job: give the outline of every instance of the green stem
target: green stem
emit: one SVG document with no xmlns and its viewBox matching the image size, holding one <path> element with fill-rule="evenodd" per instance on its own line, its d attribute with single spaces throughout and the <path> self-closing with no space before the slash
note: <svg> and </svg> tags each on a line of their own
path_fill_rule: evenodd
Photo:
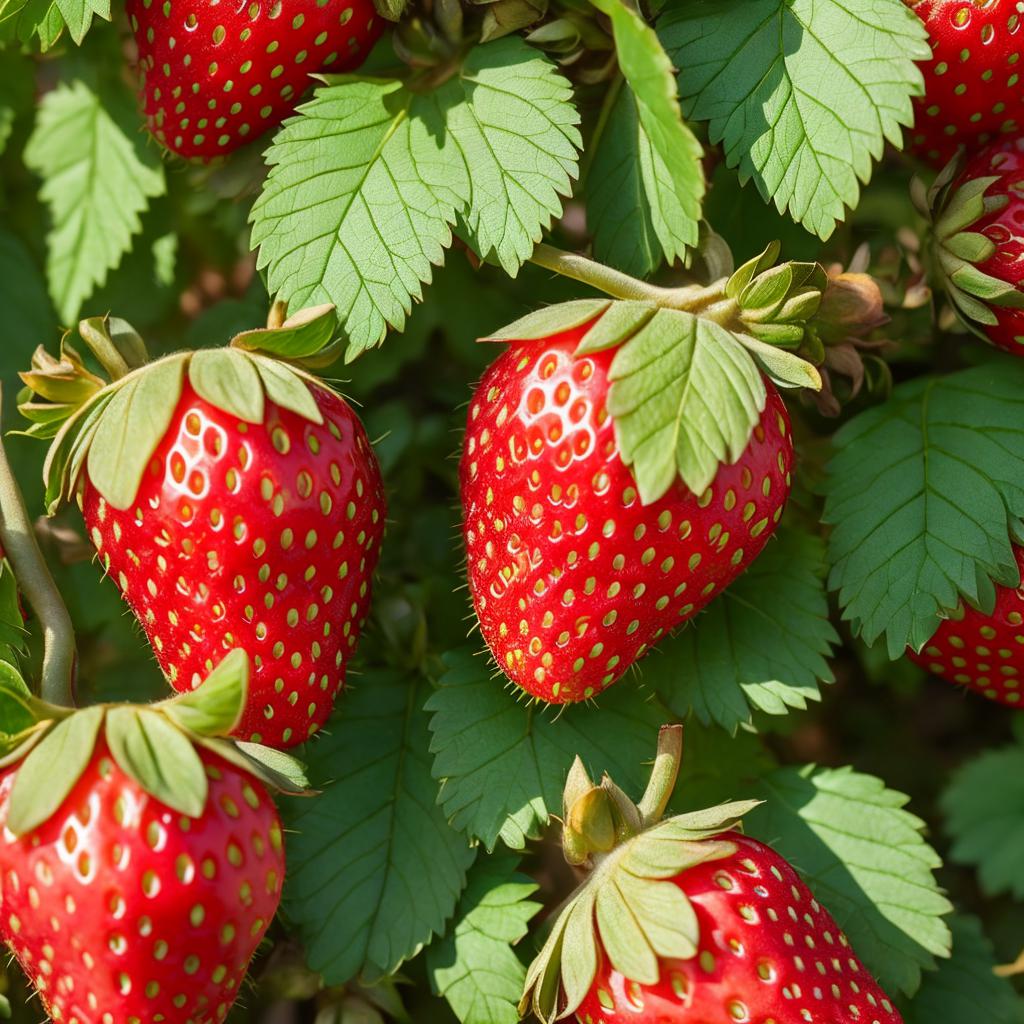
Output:
<svg viewBox="0 0 1024 1024">
<path fill-rule="evenodd" d="M 662 726 L 659 732 L 657 753 L 648 785 L 642 798 L 638 805 L 645 828 L 661 820 L 676 783 L 681 763 L 683 748 L 683 725 L 676 724 Z"/>
<path fill-rule="evenodd" d="M 0 541 L 12 566 L 20 588 L 43 627 L 44 651 L 40 692 L 43 699 L 54 705 L 73 706 L 72 681 L 76 656 L 73 623 L 41 552 L 21 494 L 10 466 L 2 440 L 0 440 Z"/>
</svg>

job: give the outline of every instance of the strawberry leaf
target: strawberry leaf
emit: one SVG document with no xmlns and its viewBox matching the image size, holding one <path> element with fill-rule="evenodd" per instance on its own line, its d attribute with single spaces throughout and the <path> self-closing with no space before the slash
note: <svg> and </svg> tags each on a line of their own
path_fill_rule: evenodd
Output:
<svg viewBox="0 0 1024 1024">
<path fill-rule="evenodd" d="M 323 305 L 299 311 L 288 319 L 281 327 L 255 329 L 238 334 L 232 340 L 231 345 L 249 351 L 253 351 L 283 359 L 298 360 L 315 355 L 330 343 L 335 334 L 336 326 L 335 308 L 331 305 Z"/>
<path fill-rule="evenodd" d="M 783 768 L 765 778 L 751 791 L 766 802 L 746 816 L 747 832 L 769 843 L 798 869 L 822 904 L 828 908 L 869 970 L 887 990 L 914 994 L 921 982 L 921 973 L 934 967 L 934 957 L 949 956 L 951 934 L 943 917 L 952 907 L 939 890 L 933 871 L 941 864 L 938 856 L 922 837 L 924 822 L 903 809 L 909 798 L 885 787 L 881 780 L 849 769 L 816 769 Z"/>
<path fill-rule="evenodd" d="M 570 87 L 551 62 L 516 37 L 475 47 L 458 73 L 434 94 L 415 95 L 396 81 L 332 76 L 282 129 L 266 155 L 271 171 L 252 213 L 252 244 L 259 247 L 258 266 L 267 271 L 270 290 L 294 306 L 333 303 L 347 339 L 349 360 L 381 343 L 389 326 L 399 330 L 452 240 L 452 226 L 460 217 L 481 257 L 493 255 L 513 274 L 561 207 L 559 196 L 568 194 L 580 144 Z"/>
<path fill-rule="evenodd" d="M 635 9 L 618 0 L 590 0 L 611 21 L 619 67 L 626 80 L 619 117 L 627 120 L 624 126 L 633 145 L 625 158 L 637 161 L 645 202 L 641 207 L 666 259 L 670 263 L 684 258 L 688 250 L 697 244 L 701 205 L 705 189 L 702 164 L 703 148 L 683 120 L 677 96 L 673 67 L 656 34 Z M 629 103 L 635 104 L 635 115 Z M 616 202 L 617 212 L 623 208 Z"/>
<path fill-rule="evenodd" d="M 1024 370 L 1014 359 L 993 359 L 988 364 L 940 378 L 924 378 L 899 386 L 885 405 L 860 414 L 835 435 L 836 452 L 824 485 L 827 497 L 824 521 L 834 525 L 829 542 L 830 588 L 837 590 L 844 617 L 869 645 L 884 634 L 891 659 L 901 656 L 908 645 L 919 650 L 935 632 L 943 614 L 957 607 L 961 597 L 983 603 L 994 596 L 987 580 L 1016 587 L 1019 576 L 1009 534 L 1024 531 Z"/>
<path fill-rule="evenodd" d="M 464 649 L 444 655 L 447 671 L 425 706 L 431 715 L 433 773 L 441 782 L 440 800 L 451 823 L 493 850 L 499 838 L 512 849 L 522 849 L 528 839 L 539 837 L 551 814 L 561 813 L 562 793 L 566 775 L 577 753 L 592 768 L 610 772 L 622 785 L 641 790 L 646 782 L 645 760 L 655 745 L 659 727 L 666 714 L 656 703 L 638 696 L 628 683 L 602 696 L 599 709 L 582 705 L 549 710 L 521 704 L 491 676 L 487 663 Z"/>
<path fill-rule="evenodd" d="M 981 922 L 973 916 L 957 914 L 948 919 L 954 942 L 951 959 L 940 962 L 936 971 L 925 974 L 920 989 L 903 1013 L 904 1024 L 974 1024 L 980 1020 L 990 1024 L 1020 1024 L 1024 1019 L 1024 1004 L 1009 980 L 993 973 L 997 964 L 991 944 L 983 932 Z"/>
<path fill-rule="evenodd" d="M 610 389 L 607 407 L 614 421 L 621 457 L 633 470 L 642 502 L 649 504 L 664 496 L 679 477 L 697 495 L 711 485 L 721 463 L 736 461 L 746 447 L 766 401 L 765 383 L 752 358 L 731 332 L 711 320 L 680 311 L 662 308 L 653 313 L 641 303 L 614 303 L 580 343 L 579 353 L 620 344 L 609 371 Z M 609 334 L 605 322 L 616 321 L 622 309 L 630 310 L 630 321 Z"/>
<path fill-rule="evenodd" d="M 289 914 L 305 944 L 308 963 L 330 985 L 341 984 L 358 975 L 369 981 L 391 972 L 443 930 L 457 903 L 475 854 L 463 835 L 451 828 L 437 802 L 437 787 L 430 775 L 426 714 L 421 709 L 423 693 L 410 679 L 395 673 L 379 672 L 361 678 L 360 685 L 348 694 L 323 736 L 307 748 L 310 778 L 323 789 L 316 800 L 287 802 L 282 808 L 289 830 L 289 876 L 284 894 Z"/>
<path fill-rule="evenodd" d="M 117 706 L 108 710 L 105 734 L 112 755 L 121 769 L 132 778 L 148 793 L 167 806 L 189 817 L 198 818 L 204 811 L 208 793 L 208 782 L 202 762 L 192 742 L 174 725 L 158 712 L 129 706 Z"/>
<path fill-rule="evenodd" d="M 148 208 L 149 200 L 163 194 L 166 186 L 163 170 L 155 151 L 144 147 L 143 140 L 123 127 L 126 117 L 134 122 L 134 103 L 127 95 L 101 96 L 80 81 L 59 85 L 42 99 L 35 130 L 25 150 L 25 163 L 44 180 L 40 195 L 49 208 L 53 225 L 47 237 L 48 249 L 47 271 L 50 293 L 60 316 L 66 322 L 74 321 L 84 301 L 106 280 L 108 271 L 117 266 L 141 228 L 140 215 Z"/>
<path fill-rule="evenodd" d="M 80 45 L 91 27 L 95 16 L 106 21 L 111 21 L 111 5 L 110 0 L 55 0 L 58 9 L 76 45 Z"/>
<path fill-rule="evenodd" d="M 822 238 L 828 238 L 848 207 L 855 206 L 886 141 L 901 147 L 903 127 L 912 124 L 911 98 L 923 92 L 923 78 L 914 61 L 931 57 L 921 20 L 900 0 L 863 0 L 854 6 L 839 0 L 729 0 L 713 3 L 680 4 L 659 21 L 659 35 L 678 69 L 683 113 L 689 118 L 708 121 L 711 143 L 723 142 L 729 166 L 738 166 L 742 182 L 752 178 L 762 196 Z"/>
<path fill-rule="evenodd" d="M 75 713 L 55 725 L 32 749 L 18 769 L 11 794 L 6 826 L 13 834 L 20 836 L 32 831 L 48 820 L 60 807 L 91 761 L 104 713 L 103 707 L 92 707 Z"/>
<path fill-rule="evenodd" d="M 166 701 L 159 708 L 180 727 L 190 732 L 206 736 L 225 736 L 231 733 L 238 725 L 245 707 L 250 675 L 249 657 L 244 650 L 235 649 L 223 658 L 198 688 Z"/>
<path fill-rule="evenodd" d="M 946 829 L 954 840 L 949 855 L 954 862 L 975 868 L 982 891 L 990 898 L 1007 894 L 1017 899 L 1024 899 L 1024 880 L 1019 869 L 1024 855 L 1024 739 L 998 750 L 986 751 L 960 768 L 943 794 L 941 804 L 946 817 Z"/>
<path fill-rule="evenodd" d="M 519 1024 L 518 1004 L 527 972 L 512 947 L 526 935 L 528 922 L 542 906 L 529 898 L 539 888 L 531 879 L 517 872 L 518 858 L 508 854 L 480 858 L 470 871 L 467 885 L 456 910 L 454 923 L 442 941 L 431 943 L 426 952 L 426 965 L 434 994 L 444 997 L 461 1024 Z"/>
<path fill-rule="evenodd" d="M 692 710 L 703 723 L 715 723 L 730 731 L 749 723 L 754 711 L 780 716 L 820 698 L 819 685 L 834 680 L 827 660 L 839 638 L 829 621 L 824 581 L 824 543 L 816 536 L 784 527 L 750 568 L 687 627 L 665 642 L 642 663 L 643 679 L 657 690 L 672 711 L 683 718 Z"/>
</svg>

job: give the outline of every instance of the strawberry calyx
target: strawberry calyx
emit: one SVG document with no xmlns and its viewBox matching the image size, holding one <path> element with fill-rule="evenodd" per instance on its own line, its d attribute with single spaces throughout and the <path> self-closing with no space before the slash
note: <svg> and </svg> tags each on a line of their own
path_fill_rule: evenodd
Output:
<svg viewBox="0 0 1024 1024">
<path fill-rule="evenodd" d="M 332 362 L 341 351 L 334 339 L 337 325 L 334 306 L 312 307 L 285 319 L 278 304 L 268 327 L 240 333 L 226 347 L 179 352 L 147 363 L 144 342 L 126 322 L 109 317 L 83 320 L 76 331 L 108 374 L 107 381 L 90 371 L 66 334 L 57 359 L 37 349 L 30 370 L 21 375 L 26 386 L 19 398 L 19 409 L 32 425 L 25 433 L 52 441 L 44 466 L 47 511 L 51 514 L 72 495 L 83 472 L 87 470 L 90 482 L 113 508 L 124 510 L 132 505 L 144 472 L 164 435 L 182 394 L 185 381 L 202 398 L 246 423 L 261 424 L 268 400 L 320 426 L 324 421 L 312 390 L 327 386 L 305 368 Z"/>
<path fill-rule="evenodd" d="M 676 725 L 661 728 L 651 781 L 640 803 L 634 803 L 606 776 L 595 786 L 578 757 L 568 776 L 564 796 L 563 848 L 568 862 L 591 872 L 561 910 L 543 947 L 529 969 L 519 1009 L 522 1015 L 531 1010 L 545 1024 L 570 1016 L 579 1008 L 597 976 L 601 955 L 606 956 L 616 970 L 642 985 L 657 984 L 663 959 L 691 959 L 698 954 L 700 935 L 698 918 L 686 895 L 671 879 L 698 864 L 733 856 L 737 844 L 717 837 L 738 827 L 743 816 L 758 805 L 757 801 L 736 802 L 660 820 L 677 778 L 682 748 L 682 726 Z"/>
<path fill-rule="evenodd" d="M 278 791 L 299 796 L 308 790 L 302 766 L 288 755 L 255 744 L 235 742 L 227 738 L 236 727 L 245 707 L 249 681 L 249 657 L 242 649 L 231 650 L 197 689 L 152 705 L 102 704 L 78 710 L 49 703 L 34 697 L 12 666 L 0 665 L 0 769 L 18 765 L 5 827 L 17 837 L 33 831 L 54 815 L 90 763 L 101 735 L 117 765 L 149 794 L 190 819 L 202 817 L 208 797 L 208 778 L 197 748 L 209 750 Z"/>
<path fill-rule="evenodd" d="M 940 283 L 961 320 L 973 332 L 984 338 L 982 327 L 999 323 L 994 308 L 1024 309 L 1024 293 L 1011 283 L 984 272 L 979 268 L 996 252 L 995 243 L 983 233 L 970 230 L 981 219 L 1004 208 L 1010 200 L 1006 195 L 985 195 L 1000 179 L 997 175 L 958 180 L 963 161 L 962 155 L 950 160 L 927 193 L 919 180 L 915 180 L 913 190 L 915 205 L 931 222 L 931 257 L 934 280 Z"/>
</svg>

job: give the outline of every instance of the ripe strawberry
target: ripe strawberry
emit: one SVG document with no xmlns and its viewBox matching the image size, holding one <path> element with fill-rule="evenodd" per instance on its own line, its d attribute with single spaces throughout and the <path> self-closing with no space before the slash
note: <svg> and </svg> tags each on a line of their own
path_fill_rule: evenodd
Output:
<svg viewBox="0 0 1024 1024">
<path fill-rule="evenodd" d="M 223 1021 L 239 993 L 248 964 L 277 910 L 284 876 L 282 833 L 275 806 L 261 783 L 213 753 L 200 752 L 211 788 L 202 817 L 188 818 L 155 799 L 119 767 L 102 739 L 77 783 L 55 813 L 35 830 L 17 837 L 4 828 L 0 841 L 0 932 L 38 993 L 50 1018 L 59 1024 L 137 1024 L 154 1021 L 206 1024 Z M 0 820 L 6 823 L 17 766 L 0 776 Z"/>
<path fill-rule="evenodd" d="M 901 1016 L 856 956 L 839 926 L 785 859 L 768 846 L 735 830 L 736 821 L 757 803 L 731 804 L 658 822 L 676 778 L 682 729 L 663 727 L 653 781 L 658 798 L 634 805 L 609 779 L 594 787 L 578 761 L 566 786 L 564 843 L 569 862 L 594 870 L 570 900 L 529 972 L 520 1011 L 530 1006 L 543 1023 L 571 1016 L 583 1024 L 627 1022 L 643 1024 L 708 1024 L 731 1021 L 784 1024 L 899 1024 Z M 667 757 L 675 760 L 661 779 Z"/>
<path fill-rule="evenodd" d="M 964 603 L 946 620 L 920 652 L 907 651 L 911 659 L 949 682 L 964 686 L 1008 707 L 1020 707 L 1024 682 L 1024 588 L 997 587 L 995 606 L 990 616 Z M 1024 574 L 1024 547 L 1015 546 L 1017 565 Z"/>
<path fill-rule="evenodd" d="M 278 747 L 301 743 L 328 718 L 366 615 L 384 527 L 385 505 L 380 470 L 361 423 L 346 402 L 311 376 L 265 356 L 235 347 L 175 355 L 137 370 L 93 394 L 54 442 L 49 470 L 51 493 L 78 494 L 87 530 L 105 568 L 142 625 L 168 681 L 179 692 L 196 688 L 231 648 L 243 648 L 254 661 L 247 708 L 235 735 Z M 145 424 L 128 417 L 135 406 L 150 408 Z M 273 345 L 271 331 L 257 333 L 262 344 Z"/>
<path fill-rule="evenodd" d="M 665 633 L 697 613 L 755 559 L 778 523 L 789 490 L 793 450 L 788 415 L 776 389 L 767 382 L 768 402 L 746 450 L 733 465 L 722 465 L 709 489 L 697 496 L 678 481 L 662 499 L 642 506 L 632 472 L 621 460 L 607 404 L 612 349 L 577 357 L 574 353 L 590 324 L 538 341 L 513 343 L 488 369 L 472 401 L 460 469 L 464 530 L 470 587 L 483 635 L 499 665 L 522 689 L 548 702 L 584 701 L 613 683 Z"/>
<path fill-rule="evenodd" d="M 1024 40 L 1017 0 L 905 0 L 928 28 L 934 58 L 921 66 L 926 82 L 925 96 L 915 100 L 915 125 L 910 137 L 911 148 L 937 167 L 947 162 L 961 145 L 967 144 L 969 151 L 1003 133 L 1016 131 L 1024 125 L 1024 90 L 1020 83 L 1021 44 Z"/>
<path fill-rule="evenodd" d="M 138 47 L 141 99 L 151 133 L 167 148 L 182 157 L 206 160 L 230 152 L 279 123 L 294 107 L 312 81 L 310 76 L 322 72 L 338 73 L 355 69 L 362 63 L 384 27 L 370 0 L 257 0 L 224 6 L 195 0 L 128 0 L 126 7 Z"/>
</svg>

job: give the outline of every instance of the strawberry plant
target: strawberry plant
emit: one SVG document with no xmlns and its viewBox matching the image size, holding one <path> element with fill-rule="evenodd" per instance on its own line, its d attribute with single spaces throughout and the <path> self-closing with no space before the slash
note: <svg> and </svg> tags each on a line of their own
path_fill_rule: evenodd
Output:
<svg viewBox="0 0 1024 1024">
<path fill-rule="evenodd" d="M 1005 0 L 265 0 L 231 6 L 185 0 L 0 0 L 0 385 L 0 937 L 12 956 L 0 972 L 0 1014 L 23 1024 L 516 1024 L 517 1020 L 705 1024 L 1022 1024 L 1024 792 L 1024 431 L 1021 11 Z"/>
</svg>

